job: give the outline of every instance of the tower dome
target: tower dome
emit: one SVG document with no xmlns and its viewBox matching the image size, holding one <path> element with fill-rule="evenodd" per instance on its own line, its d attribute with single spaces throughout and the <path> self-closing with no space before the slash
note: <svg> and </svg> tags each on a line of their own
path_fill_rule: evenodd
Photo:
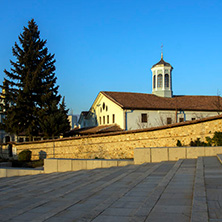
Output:
<svg viewBox="0 0 222 222">
<path fill-rule="evenodd" d="M 172 97 L 173 92 L 172 91 L 172 73 L 173 67 L 168 63 L 163 60 L 163 53 L 161 53 L 161 58 L 159 62 L 152 66 L 151 70 L 152 72 L 152 94 L 163 97 Z"/>
</svg>

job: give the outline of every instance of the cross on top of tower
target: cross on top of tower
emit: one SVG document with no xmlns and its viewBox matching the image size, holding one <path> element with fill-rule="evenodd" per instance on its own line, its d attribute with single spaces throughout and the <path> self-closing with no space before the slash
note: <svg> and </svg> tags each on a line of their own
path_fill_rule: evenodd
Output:
<svg viewBox="0 0 222 222">
<path fill-rule="evenodd" d="M 161 44 L 161 59 L 163 59 L 163 44 Z"/>
</svg>

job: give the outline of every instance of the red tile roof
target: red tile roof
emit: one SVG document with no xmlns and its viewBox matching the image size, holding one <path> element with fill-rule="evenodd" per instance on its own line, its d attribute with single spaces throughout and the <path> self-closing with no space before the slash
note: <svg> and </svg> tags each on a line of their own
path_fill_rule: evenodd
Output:
<svg viewBox="0 0 222 222">
<path fill-rule="evenodd" d="M 76 135 L 84 135 L 97 134 L 106 133 L 115 132 L 124 131 L 116 124 L 112 124 L 110 125 L 103 125 L 90 127 L 84 128 L 76 128 L 64 134 L 64 137 L 68 137 Z"/>
<path fill-rule="evenodd" d="M 217 111 L 222 110 L 222 98 L 218 96 L 175 96 L 171 98 L 167 98 L 161 97 L 151 94 L 138 93 L 122 92 L 114 92 L 102 91 L 101 93 L 117 104 L 124 109 L 147 110 L 176 110 L 203 111 Z"/>
</svg>

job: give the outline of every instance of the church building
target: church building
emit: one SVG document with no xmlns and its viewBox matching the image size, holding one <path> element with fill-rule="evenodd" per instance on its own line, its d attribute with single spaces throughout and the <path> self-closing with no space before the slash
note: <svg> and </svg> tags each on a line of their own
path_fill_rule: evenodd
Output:
<svg viewBox="0 0 222 222">
<path fill-rule="evenodd" d="M 88 127 L 104 125 L 116 124 L 124 130 L 131 130 L 145 128 L 155 127 L 179 122 L 195 120 L 220 114 L 222 111 L 222 98 L 219 96 L 179 96 L 173 95 L 172 86 L 172 73 L 173 67 L 163 59 L 163 53 L 161 53 L 161 58 L 159 62 L 152 66 L 151 70 L 152 72 L 152 94 L 139 93 L 123 92 L 100 91 L 93 104 L 88 112 L 84 112 L 80 117 L 79 124 L 83 127 Z"/>
</svg>

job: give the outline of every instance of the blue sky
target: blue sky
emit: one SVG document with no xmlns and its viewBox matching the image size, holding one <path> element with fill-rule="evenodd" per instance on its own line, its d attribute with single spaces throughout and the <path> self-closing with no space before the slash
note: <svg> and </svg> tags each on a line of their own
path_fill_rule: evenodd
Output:
<svg viewBox="0 0 222 222">
<path fill-rule="evenodd" d="M 220 67 L 222 55 L 222 0 L 154 0 L 64 0 L 40 0 L 36 1 L 20 0 L 0 0 L 0 26 L 1 30 L 0 41 L 0 79 L 2 83 L 4 76 L 4 69 L 10 70 L 10 59 L 15 61 L 12 52 L 12 47 L 18 40 L 18 36 L 23 30 L 23 26 L 27 26 L 29 20 L 34 18 L 39 27 L 41 38 L 46 39 L 49 52 L 55 54 L 57 83 L 60 87 L 59 91 L 61 95 L 65 96 L 67 107 L 77 114 L 90 108 L 99 91 L 117 91 L 151 93 L 151 66 L 160 60 L 161 44 L 163 44 L 164 60 L 168 62 L 174 67 L 173 74 L 173 94 L 178 95 L 217 95 L 218 90 L 222 93 L 222 71 Z"/>
</svg>

